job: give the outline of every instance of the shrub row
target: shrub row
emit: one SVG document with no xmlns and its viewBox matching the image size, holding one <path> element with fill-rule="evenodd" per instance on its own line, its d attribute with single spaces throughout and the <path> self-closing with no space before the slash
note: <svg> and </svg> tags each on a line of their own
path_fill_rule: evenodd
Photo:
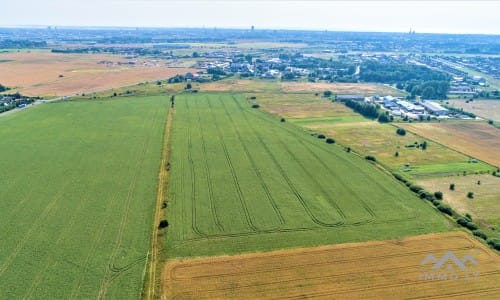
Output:
<svg viewBox="0 0 500 300">
<path fill-rule="evenodd" d="M 393 175 L 398 181 L 402 182 L 413 192 L 419 195 L 420 199 L 425 199 L 429 201 L 441 212 L 450 216 L 454 218 L 457 223 L 461 226 L 466 228 L 471 231 L 473 235 L 478 237 L 486 241 L 490 247 L 496 250 L 500 250 L 500 239 L 492 238 L 493 239 L 488 239 L 487 235 L 482 231 L 478 229 L 478 226 L 472 222 L 472 218 L 468 213 L 466 216 L 462 216 L 454 211 L 451 207 L 441 202 L 443 198 L 443 193 L 439 191 L 432 194 L 428 192 L 421 186 L 415 185 L 406 179 L 401 175 L 397 173 L 393 173 Z"/>
</svg>

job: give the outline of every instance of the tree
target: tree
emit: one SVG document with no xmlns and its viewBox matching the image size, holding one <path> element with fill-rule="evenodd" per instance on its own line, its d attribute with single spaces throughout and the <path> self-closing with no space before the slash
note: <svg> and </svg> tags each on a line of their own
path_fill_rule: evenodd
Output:
<svg viewBox="0 0 500 300">
<path fill-rule="evenodd" d="M 326 141 L 326 143 L 331 144 L 335 143 L 335 140 L 332 138 L 327 138 Z"/>
<path fill-rule="evenodd" d="M 467 198 L 472 199 L 474 198 L 474 193 L 472 192 L 468 192 L 467 194 Z"/>
<path fill-rule="evenodd" d="M 396 151 L 394 155 L 395 157 L 399 157 L 399 152 Z"/>
<path fill-rule="evenodd" d="M 450 183 L 449 189 L 453 191 L 454 189 L 455 191 L 455 185 L 453 182 L 451 185 Z"/>
<path fill-rule="evenodd" d="M 324 97 L 328 97 L 332 96 L 333 93 L 330 91 L 324 91 L 323 93 Z"/>
<path fill-rule="evenodd" d="M 435 94 L 435 89 L 431 86 L 427 86 L 422 92 L 422 98 L 429 99 L 433 99 Z"/>
<path fill-rule="evenodd" d="M 162 229 L 168 227 L 169 225 L 168 221 L 166 220 L 161 220 L 158 226 L 158 229 Z"/>
<path fill-rule="evenodd" d="M 406 130 L 402 128 L 398 128 L 396 131 L 397 134 L 403 136 L 407 135 L 406 134 Z"/>
<path fill-rule="evenodd" d="M 192 57 L 194 58 L 198 58 L 200 56 L 198 52 L 197 53 L 196 51 L 192 53 Z"/>
<path fill-rule="evenodd" d="M 184 88 L 187 89 L 191 89 L 192 88 L 192 84 L 191 83 L 187 83 L 186 87 Z"/>
<path fill-rule="evenodd" d="M 389 116 L 385 113 L 381 113 L 378 118 L 378 122 L 382 123 L 386 123 L 390 122 L 390 120 Z"/>
<path fill-rule="evenodd" d="M 425 140 L 421 145 L 422 150 L 426 150 L 427 148 L 427 143 Z"/>
<path fill-rule="evenodd" d="M 439 191 L 438 191 L 434 193 L 435 198 L 439 200 L 442 200 L 443 198 L 443 193 Z"/>
</svg>

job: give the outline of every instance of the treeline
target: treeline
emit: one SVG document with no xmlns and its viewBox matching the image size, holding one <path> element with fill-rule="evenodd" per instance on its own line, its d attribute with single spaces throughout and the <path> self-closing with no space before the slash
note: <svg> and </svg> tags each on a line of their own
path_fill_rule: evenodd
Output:
<svg viewBox="0 0 500 300">
<path fill-rule="evenodd" d="M 3 92 L 9 90 L 9 88 L 4 86 L 1 84 L 0 85 L 0 92 Z"/>
<path fill-rule="evenodd" d="M 389 83 L 390 84 L 405 83 L 409 81 L 450 81 L 451 76 L 443 72 L 433 70 L 427 67 L 418 65 L 408 64 L 401 64 L 389 63 L 385 64 L 375 61 L 366 61 L 361 64 L 360 80 L 371 82 Z"/>
<path fill-rule="evenodd" d="M 13 40 L 8 39 L 4 40 L 0 40 L 0 48 L 8 49 L 27 48 L 42 48 L 47 46 L 47 42 L 45 41 L 40 41 L 20 40 Z"/>
<path fill-rule="evenodd" d="M 398 83 L 397 87 L 400 89 L 405 89 L 410 95 L 410 99 L 415 99 L 416 96 L 420 96 L 424 99 L 447 99 L 447 95 L 449 91 L 450 87 L 449 81 L 441 80 L 433 80 L 431 81 L 420 82 L 416 81 L 411 81 L 403 85 Z"/>
<path fill-rule="evenodd" d="M 378 109 L 377 105 L 372 104 L 370 103 L 362 102 L 351 100 L 347 100 L 343 101 L 345 105 L 351 108 L 355 111 L 368 118 L 377 118 L 379 115 Z"/>
</svg>

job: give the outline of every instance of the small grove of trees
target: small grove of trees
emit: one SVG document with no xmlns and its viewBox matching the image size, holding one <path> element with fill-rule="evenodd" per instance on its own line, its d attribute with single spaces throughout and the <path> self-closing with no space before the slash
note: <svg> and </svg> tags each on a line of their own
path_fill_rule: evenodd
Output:
<svg viewBox="0 0 500 300">
<path fill-rule="evenodd" d="M 352 100 L 347 100 L 343 102 L 345 103 L 345 105 L 351 108 L 355 111 L 361 114 L 366 117 L 371 118 L 373 119 L 378 117 L 379 115 L 378 109 L 377 105 L 372 104 L 363 102 L 360 102 Z"/>
</svg>

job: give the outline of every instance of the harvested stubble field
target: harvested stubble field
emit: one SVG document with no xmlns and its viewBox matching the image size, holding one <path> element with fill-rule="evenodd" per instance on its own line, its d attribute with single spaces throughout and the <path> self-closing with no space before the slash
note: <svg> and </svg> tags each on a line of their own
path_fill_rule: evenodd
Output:
<svg viewBox="0 0 500 300">
<path fill-rule="evenodd" d="M 463 215 L 468 212 L 473 218 L 474 222 L 484 225 L 483 229 L 488 232 L 488 237 L 495 237 L 500 238 L 500 206 L 498 202 L 500 198 L 500 178 L 487 174 L 481 175 L 455 176 L 446 178 L 423 180 L 417 182 L 429 191 L 442 191 L 444 202 L 448 203 L 454 209 Z M 473 200 L 467 197 L 468 192 L 474 192 Z M 453 183 L 455 187 L 454 191 L 449 189 L 449 185 Z M 489 230 L 492 226 L 496 230 Z"/>
<path fill-rule="evenodd" d="M 0 53 L 0 59 L 9 61 L 0 64 L 0 83 L 26 95 L 35 96 L 63 96 L 102 90 L 150 80 L 165 79 L 178 74 L 182 74 L 194 70 L 186 68 L 169 68 L 156 63 L 156 65 L 144 60 L 137 60 L 135 65 L 119 64 L 119 62 L 126 63 L 130 61 L 118 55 L 90 54 L 64 54 L 44 52 L 22 52 L 18 53 Z M 113 62 L 111 64 L 102 64 L 101 61 Z"/>
<path fill-rule="evenodd" d="M 453 107 L 463 108 L 464 111 L 471 112 L 482 118 L 489 119 L 493 120 L 500 123 L 500 100 L 478 100 L 476 99 L 471 102 L 466 103 L 467 99 L 455 99 L 451 100 L 447 100 Z"/>
<path fill-rule="evenodd" d="M 448 121 L 450 122 L 430 123 L 412 123 L 398 124 L 402 127 L 412 132 L 443 144 L 449 147 L 498 167 L 500 166 L 500 155 L 497 154 L 500 150 L 500 130 L 483 122 L 469 121 Z"/>
<path fill-rule="evenodd" d="M 177 95 L 173 130 L 170 190 L 167 216 L 170 224 L 165 247 L 167 258 L 229 254 L 346 242 L 393 238 L 447 230 L 447 221 L 438 214 L 436 210 L 410 192 L 388 175 L 364 160 L 336 145 L 330 145 L 304 132 L 292 124 L 282 123 L 278 119 L 251 107 L 243 95 L 206 93 L 206 94 Z"/>
<path fill-rule="evenodd" d="M 143 277 L 149 245 L 156 194 L 164 125 L 168 108 L 168 97 L 132 98 L 101 101 L 76 101 L 45 104 L 0 119 L 0 181 L 2 185 L 0 192 L 0 299 L 89 299 L 102 298 L 121 299 L 140 298 L 143 285 Z"/>
<path fill-rule="evenodd" d="M 500 262 L 498 255 L 465 233 L 452 233 L 418 236 L 395 240 L 349 244 L 221 257 L 184 260 L 173 260 L 167 263 L 164 270 L 164 295 L 166 299 L 300 299 L 309 298 L 332 299 L 440 299 L 444 298 L 463 299 L 481 298 L 492 299 L 500 292 L 498 284 L 500 277 Z M 467 269 L 463 271 L 450 261 L 437 271 L 432 271 L 433 264 L 421 265 L 425 257 L 431 253 L 438 260 L 448 251 L 452 251 L 460 260 L 468 253 L 476 260 L 477 266 L 469 262 L 465 263 Z M 457 274 L 458 279 L 439 280 L 436 273 Z M 434 279 L 425 278 L 425 273 L 435 275 Z M 471 278 L 465 279 L 467 273 Z"/>
<path fill-rule="evenodd" d="M 375 95 L 385 95 L 402 96 L 404 93 L 394 88 L 379 84 L 359 83 L 322 83 L 300 82 L 282 82 L 280 85 L 282 91 L 288 93 L 307 93 L 316 92 L 321 93 L 325 91 L 331 91 L 335 94 L 346 94 Z"/>
<path fill-rule="evenodd" d="M 320 96 L 315 96 L 312 94 L 275 93 L 274 93 L 259 93 L 253 101 L 262 106 L 262 108 L 272 113 L 286 118 L 299 119 L 305 119 L 305 118 L 313 120 L 317 118 L 319 119 L 328 117 L 349 118 L 359 115 L 344 105 L 327 99 Z"/>
</svg>

